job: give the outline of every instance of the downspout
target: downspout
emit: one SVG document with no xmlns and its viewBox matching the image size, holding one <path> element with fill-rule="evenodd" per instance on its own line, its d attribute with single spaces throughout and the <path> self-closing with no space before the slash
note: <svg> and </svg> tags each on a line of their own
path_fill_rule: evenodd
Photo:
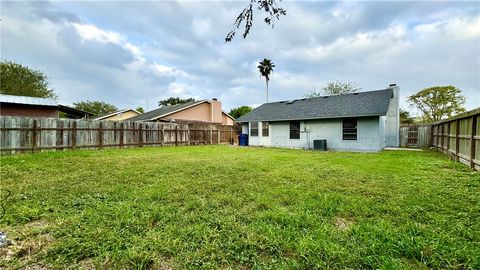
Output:
<svg viewBox="0 0 480 270">
<path fill-rule="evenodd" d="M 305 133 L 306 133 L 307 149 L 308 150 L 312 149 L 310 147 L 310 130 L 311 129 L 307 128 L 307 122 L 305 119 L 304 124 L 304 130 L 300 132 Z"/>
</svg>

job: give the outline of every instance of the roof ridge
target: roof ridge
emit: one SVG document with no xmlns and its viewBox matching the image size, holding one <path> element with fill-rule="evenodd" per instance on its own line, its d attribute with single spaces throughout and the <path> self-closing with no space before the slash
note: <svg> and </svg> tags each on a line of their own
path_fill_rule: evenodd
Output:
<svg viewBox="0 0 480 270">
<path fill-rule="evenodd" d="M 345 96 L 352 95 L 356 95 L 364 93 L 369 93 L 383 91 L 389 90 L 392 88 L 384 88 L 386 89 L 382 89 L 367 91 L 363 91 L 348 93 L 332 95 L 324 95 L 316 97 L 307 97 L 292 99 L 285 100 L 273 102 L 264 103 L 264 104 L 281 103 L 290 101 L 295 100 L 295 101 L 302 100 L 310 100 L 320 98 L 330 97 Z"/>
<path fill-rule="evenodd" d="M 137 121 L 141 121 L 159 119 L 157 118 L 162 117 L 187 108 L 191 107 L 204 102 L 210 102 L 209 100 L 205 99 L 201 100 L 195 101 L 190 101 L 190 102 L 172 105 L 164 105 L 158 108 L 133 117 L 128 120 Z"/>
<path fill-rule="evenodd" d="M 374 116 L 385 115 L 387 111 L 391 100 L 394 96 L 392 96 L 393 88 L 387 88 L 378 90 L 359 92 L 340 95 L 323 96 L 312 98 L 304 98 L 293 100 L 297 102 L 289 102 L 283 101 L 277 102 L 265 103 L 255 109 L 251 112 L 237 119 L 238 122 L 263 121 L 273 121 L 303 119 L 310 119 L 331 118 L 359 116 Z"/>
</svg>

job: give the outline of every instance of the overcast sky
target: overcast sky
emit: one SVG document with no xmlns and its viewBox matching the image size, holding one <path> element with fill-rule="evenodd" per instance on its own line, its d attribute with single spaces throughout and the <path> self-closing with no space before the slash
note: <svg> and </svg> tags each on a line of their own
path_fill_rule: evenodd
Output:
<svg viewBox="0 0 480 270">
<path fill-rule="evenodd" d="M 222 101 L 225 110 L 242 105 L 257 106 L 265 101 L 265 83 L 256 70 L 256 63 L 263 58 L 272 59 L 276 66 L 270 82 L 270 102 L 298 98 L 330 81 L 354 81 L 366 91 L 385 88 L 389 83 L 397 83 L 401 90 L 401 104 L 404 109 L 410 109 L 405 97 L 424 88 L 439 85 L 453 85 L 460 88 L 467 99 L 466 108 L 473 109 L 480 106 L 480 2 L 346 2 L 282 1 L 280 5 L 287 10 L 287 16 L 281 18 L 273 30 L 262 22 L 262 14 L 257 11 L 251 33 L 245 40 L 239 35 L 230 43 L 225 43 L 224 39 L 239 12 L 248 4 L 248 0 L 223 2 L 212 1 L 112 2 L 1 2 L 1 57 L 41 70 L 47 74 L 62 103 L 67 104 L 83 100 L 102 100 L 123 108 L 147 107 L 154 110 L 160 100 L 170 96 L 193 97 L 199 99 L 217 98 Z"/>
</svg>

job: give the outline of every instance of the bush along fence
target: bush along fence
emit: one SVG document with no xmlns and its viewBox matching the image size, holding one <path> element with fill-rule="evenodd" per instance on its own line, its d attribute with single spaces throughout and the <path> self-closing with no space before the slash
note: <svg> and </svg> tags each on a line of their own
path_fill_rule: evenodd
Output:
<svg viewBox="0 0 480 270">
<path fill-rule="evenodd" d="M 432 145 L 438 150 L 448 155 L 450 158 L 467 165 L 474 170 L 480 170 L 480 108 L 458 115 L 450 119 L 438 122 L 432 124 Z"/>
<path fill-rule="evenodd" d="M 233 144 L 238 140 L 239 128 L 235 126 L 228 126 L 216 124 L 183 122 L 177 123 L 151 122 L 134 122 L 124 121 L 123 122 L 46 118 L 35 118 L 0 116 L 0 150 L 2 154 L 12 154 L 26 152 L 49 151 L 75 149 L 92 149 L 138 147 L 147 146 L 168 146 L 191 145 L 224 144 Z"/>
</svg>

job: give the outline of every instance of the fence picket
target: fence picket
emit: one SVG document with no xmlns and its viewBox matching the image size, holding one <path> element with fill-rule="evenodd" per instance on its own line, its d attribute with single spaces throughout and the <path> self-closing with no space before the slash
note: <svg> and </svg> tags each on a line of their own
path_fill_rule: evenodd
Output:
<svg viewBox="0 0 480 270">
<path fill-rule="evenodd" d="M 122 121 L 124 122 L 114 122 L 89 120 L 34 118 L 0 116 L 0 150 L 2 154 L 11 154 L 28 151 L 52 151 L 70 149 L 99 149 L 113 147 L 131 147 L 152 146 L 214 144 L 213 132 L 218 132 L 216 141 L 225 143 L 229 141 L 221 140 L 220 130 L 228 128 L 226 126 L 206 124 L 170 123 L 144 122 L 145 123 Z M 239 129 L 234 130 L 239 133 Z"/>
</svg>

